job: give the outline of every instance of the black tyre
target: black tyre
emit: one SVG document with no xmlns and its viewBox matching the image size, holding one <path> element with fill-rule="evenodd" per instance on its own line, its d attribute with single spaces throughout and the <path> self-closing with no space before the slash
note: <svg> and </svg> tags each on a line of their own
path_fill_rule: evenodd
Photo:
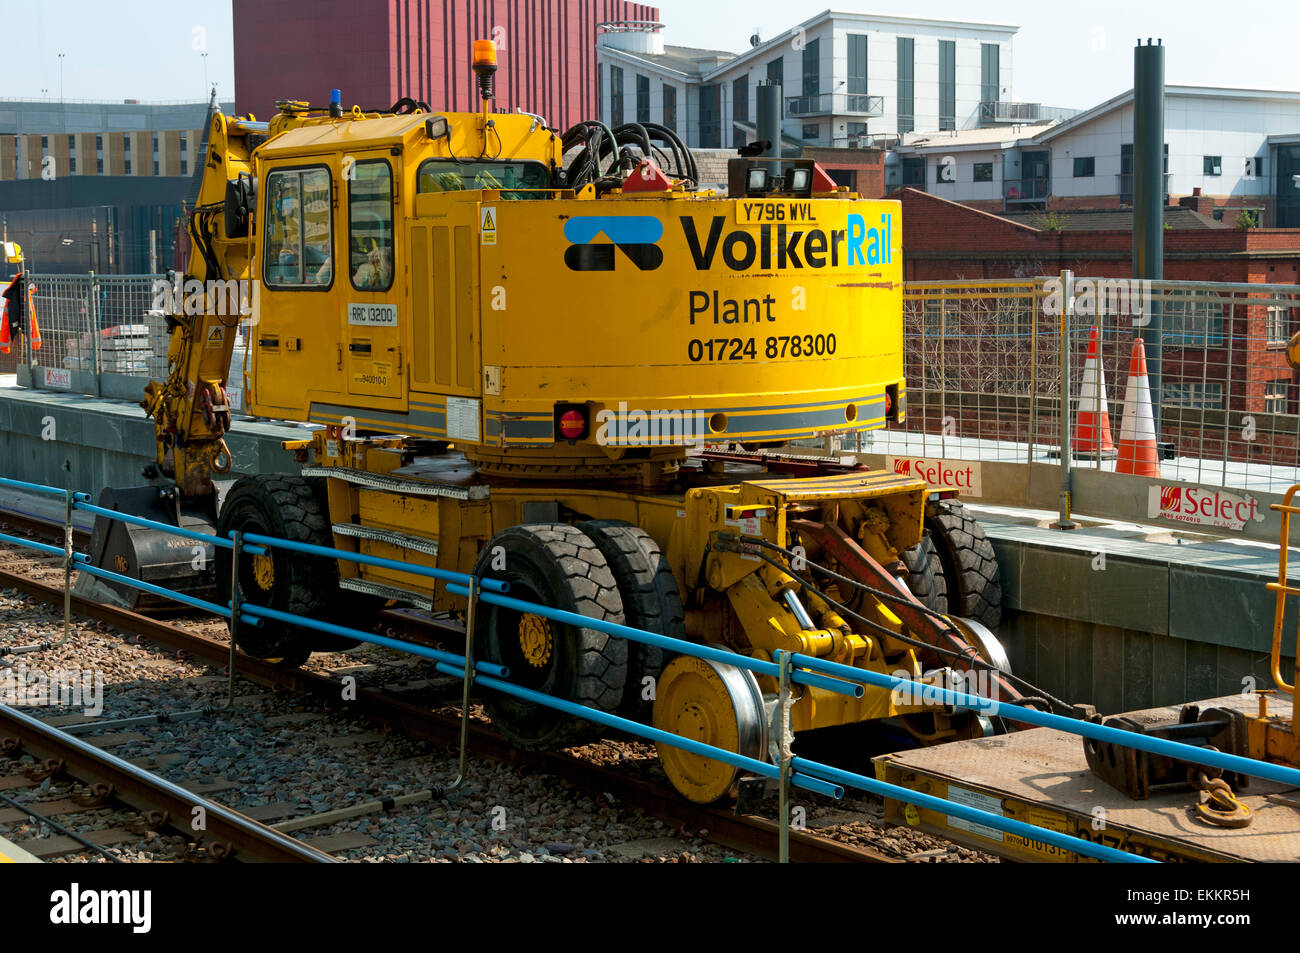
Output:
<svg viewBox="0 0 1300 953">
<path fill-rule="evenodd" d="M 685 639 L 684 607 L 676 581 L 658 544 L 641 528 L 619 521 L 590 521 L 577 527 L 592 540 L 605 558 L 616 580 L 623 602 L 627 625 L 676 639 Z M 664 649 L 643 643 L 629 644 L 627 680 L 619 715 L 648 723 L 653 705 L 653 693 L 646 693 L 645 678 L 658 679 L 666 661 Z"/>
<path fill-rule="evenodd" d="M 927 532 L 920 543 L 901 554 L 907 570 L 906 582 L 910 591 L 929 609 L 946 614 L 948 610 L 947 585 L 941 561 Z"/>
<path fill-rule="evenodd" d="M 481 603 L 475 618 L 475 657 L 509 667 L 513 683 L 572 702 L 614 714 L 622 702 L 628 670 L 628 643 L 594 629 L 558 623 L 512 609 Z M 510 597 L 619 624 L 626 622 L 619 586 L 600 548 L 577 527 L 559 524 L 511 527 L 494 537 L 479 556 L 475 573 L 510 583 Z M 489 690 L 484 692 L 484 705 L 497 728 L 516 746 L 531 751 L 579 744 L 599 734 L 592 725 L 542 705 Z"/>
<path fill-rule="evenodd" d="M 218 522 L 218 535 L 225 537 L 232 529 L 327 547 L 333 542 L 322 486 L 301 477 L 285 475 L 264 475 L 241 479 L 227 494 Z M 239 581 L 241 600 L 276 610 L 315 619 L 332 620 L 338 617 L 332 610 L 339 598 L 337 564 L 333 561 L 274 548 L 265 556 L 241 554 Z M 314 650 L 335 651 L 348 646 L 343 640 L 267 619 L 262 627 L 240 624 L 238 646 L 256 659 L 282 659 L 286 665 L 302 665 Z M 216 562 L 218 589 L 223 603 L 231 598 L 231 552 L 218 548 Z"/>
<path fill-rule="evenodd" d="M 947 589 L 948 614 L 978 620 L 995 631 L 1001 620 L 1002 592 L 999 567 L 993 547 L 976 521 L 959 502 L 945 501 L 927 509 L 926 525 L 943 571 Z"/>
</svg>

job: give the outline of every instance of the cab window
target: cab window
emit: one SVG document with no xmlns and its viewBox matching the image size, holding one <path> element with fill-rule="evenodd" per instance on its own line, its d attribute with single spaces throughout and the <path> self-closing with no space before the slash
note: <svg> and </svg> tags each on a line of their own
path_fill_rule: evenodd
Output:
<svg viewBox="0 0 1300 953">
<path fill-rule="evenodd" d="M 503 200 L 539 199 L 548 197 L 540 191 L 550 189 L 550 175 L 545 165 L 534 162 L 464 161 L 429 159 L 421 165 L 418 173 L 417 192 L 428 193 L 474 190 L 501 190 Z"/>
<path fill-rule="evenodd" d="M 349 239 L 350 273 L 353 287 L 361 291 L 382 292 L 392 288 L 394 268 L 394 222 L 392 173 L 388 163 L 382 160 L 356 162 L 349 183 Z"/>
<path fill-rule="evenodd" d="M 330 173 L 324 168 L 275 170 L 269 174 L 266 189 L 267 199 L 264 256 L 264 279 L 268 287 L 319 290 L 329 289 L 333 281 L 331 187 Z"/>
</svg>

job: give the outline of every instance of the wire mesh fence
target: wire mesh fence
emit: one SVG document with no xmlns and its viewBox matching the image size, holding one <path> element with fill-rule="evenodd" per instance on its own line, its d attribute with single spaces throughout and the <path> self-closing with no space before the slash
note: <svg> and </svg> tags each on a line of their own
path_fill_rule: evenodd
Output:
<svg viewBox="0 0 1300 953">
<path fill-rule="evenodd" d="M 1060 462 L 1064 442 L 1075 466 L 1117 469 L 1126 405 L 1137 392 L 1139 356 L 1146 365 L 1159 475 L 1169 480 L 1278 493 L 1300 481 L 1300 378 L 1287 361 L 1287 346 L 1300 314 L 1300 286 L 1146 281 L 1075 277 L 1070 289 L 1059 279 L 908 284 L 904 293 L 905 365 L 908 389 L 908 421 L 864 439 L 864 449 L 875 453 L 980 461 Z M 1069 436 L 1064 435 L 1061 416 L 1063 379 L 1068 379 Z"/>
<path fill-rule="evenodd" d="M 90 373 L 108 373 L 155 379 L 165 378 L 167 365 L 167 338 L 163 318 L 153 311 L 156 283 L 165 280 L 165 276 L 145 275 L 108 276 L 98 275 L 56 275 L 32 274 L 35 310 L 42 334 L 42 347 L 31 355 L 36 366 Z"/>
</svg>

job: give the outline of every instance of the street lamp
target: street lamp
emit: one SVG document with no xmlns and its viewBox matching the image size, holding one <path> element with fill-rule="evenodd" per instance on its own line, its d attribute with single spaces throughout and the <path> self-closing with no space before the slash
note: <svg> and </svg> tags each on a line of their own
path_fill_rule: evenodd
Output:
<svg viewBox="0 0 1300 953">
<path fill-rule="evenodd" d="M 58 53 L 59 69 L 59 84 L 60 102 L 62 106 L 64 101 L 63 88 L 63 67 L 66 54 L 62 52 Z"/>
<path fill-rule="evenodd" d="M 201 53 L 204 75 L 204 95 L 205 99 L 209 96 L 208 83 L 208 77 L 207 64 L 208 52 L 205 51 Z"/>
</svg>

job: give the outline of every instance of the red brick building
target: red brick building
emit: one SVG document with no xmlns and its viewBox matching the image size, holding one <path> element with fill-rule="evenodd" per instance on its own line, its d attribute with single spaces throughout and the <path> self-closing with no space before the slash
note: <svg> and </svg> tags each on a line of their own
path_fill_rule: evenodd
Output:
<svg viewBox="0 0 1300 953">
<path fill-rule="evenodd" d="M 476 110 L 470 56 L 474 39 L 496 39 L 499 45 L 498 106 L 512 112 L 518 107 L 544 116 L 552 126 L 563 129 L 580 119 L 597 116 L 596 24 L 616 20 L 658 20 L 658 8 L 622 0 L 233 0 L 234 50 L 237 112 L 265 118 L 273 113 L 275 100 L 296 99 L 327 105 L 331 88 L 341 88 L 345 107 L 387 108 L 405 95 L 426 102 L 436 110 Z"/>
</svg>

